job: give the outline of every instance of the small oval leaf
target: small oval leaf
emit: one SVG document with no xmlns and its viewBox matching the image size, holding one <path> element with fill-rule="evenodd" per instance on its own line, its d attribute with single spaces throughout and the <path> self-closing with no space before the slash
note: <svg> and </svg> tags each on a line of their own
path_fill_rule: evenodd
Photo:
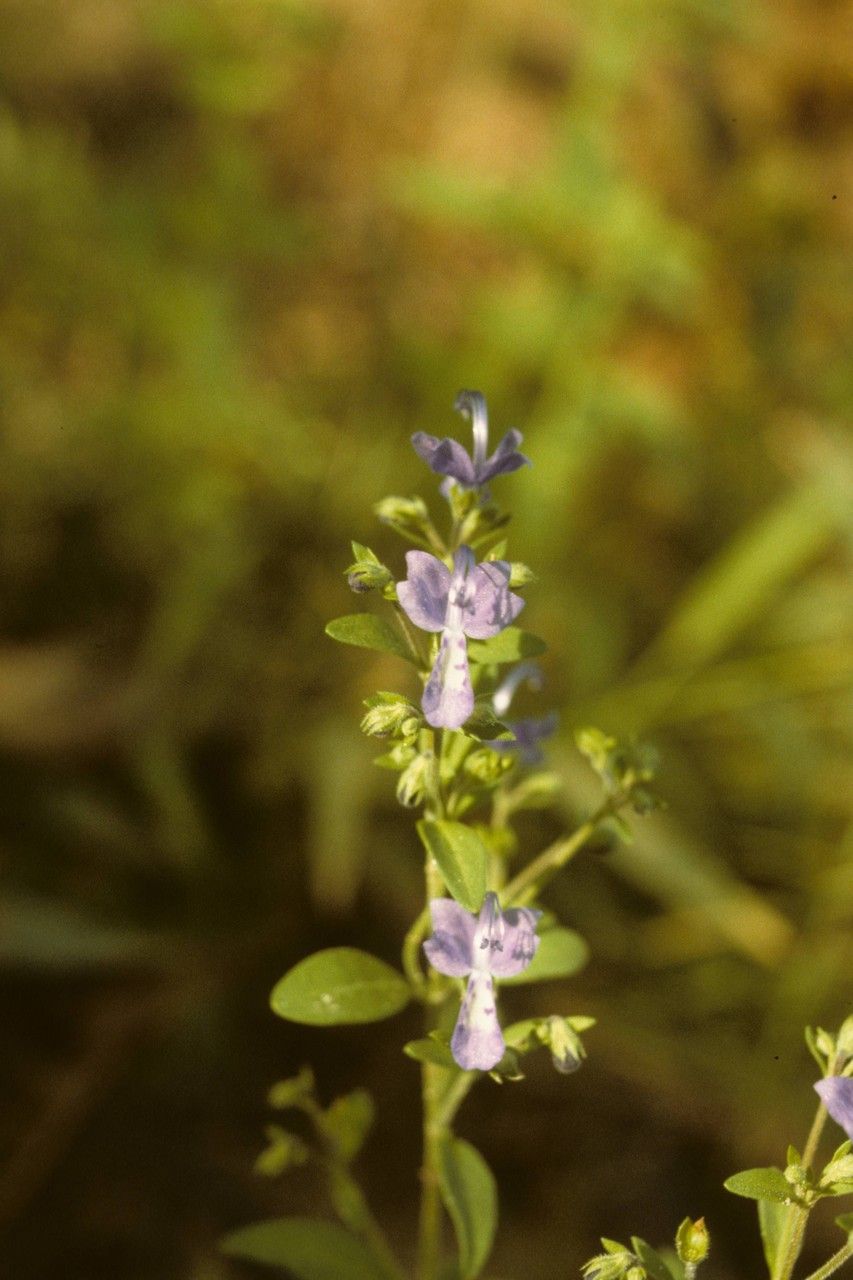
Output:
<svg viewBox="0 0 853 1280">
<path fill-rule="evenodd" d="M 349 1280 L 388 1280 L 389 1272 L 363 1242 L 342 1227 L 333 1222 L 296 1217 L 274 1219 L 252 1225 L 233 1232 L 222 1241 L 220 1247 L 225 1254 L 288 1270 L 298 1280 L 340 1280 L 344 1276 Z"/>
<path fill-rule="evenodd" d="M 446 820 L 424 820 L 417 823 L 418 832 L 428 854 L 434 858 L 453 897 L 468 911 L 478 912 L 483 902 L 487 886 L 488 850 L 479 835 L 470 827 L 462 823 Z"/>
<path fill-rule="evenodd" d="M 522 984 L 568 977 L 579 971 L 587 962 L 589 955 L 587 943 L 579 934 L 569 928 L 555 927 L 546 929 L 541 933 L 539 946 L 529 966 L 515 977 L 500 980 L 503 984 Z"/>
<path fill-rule="evenodd" d="M 470 661 L 479 665 L 499 665 L 539 656 L 547 650 L 545 642 L 538 637 L 515 626 L 508 626 L 495 636 L 485 640 L 468 640 L 468 656 Z"/>
<path fill-rule="evenodd" d="M 405 1007 L 410 997 L 410 989 L 404 977 L 385 962 L 354 948 L 340 947 L 318 952 L 297 964 L 274 987 L 270 1000 L 273 1011 L 283 1018 L 302 1024 L 321 1026 L 372 1022 L 393 1015 Z"/>
<path fill-rule="evenodd" d="M 449 1045 L 429 1037 L 409 1042 L 403 1047 L 403 1052 L 408 1056 L 416 1061 L 451 1069 L 456 1067 Z"/>
<path fill-rule="evenodd" d="M 326 634 L 339 642 L 382 652 L 387 652 L 411 662 L 417 661 L 400 634 L 384 619 L 368 612 L 352 615 L 347 615 L 330 621 L 325 628 Z"/>
<path fill-rule="evenodd" d="M 763 1167 L 747 1170 L 733 1175 L 724 1182 L 724 1188 L 735 1194 L 757 1200 L 767 1200 L 786 1204 L 793 1200 L 794 1192 L 781 1170 L 775 1167 Z"/>
<path fill-rule="evenodd" d="M 457 1239 L 461 1280 L 473 1280 L 481 1271 L 490 1253 L 497 1225 L 497 1193 L 495 1180 L 488 1166 L 475 1148 L 462 1139 L 450 1138 L 441 1145 L 439 1174 L 442 1198 L 453 1223 Z"/>
</svg>

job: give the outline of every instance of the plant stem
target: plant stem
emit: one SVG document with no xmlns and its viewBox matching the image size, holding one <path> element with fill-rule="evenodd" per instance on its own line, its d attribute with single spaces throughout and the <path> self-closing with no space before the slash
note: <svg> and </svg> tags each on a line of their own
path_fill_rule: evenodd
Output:
<svg viewBox="0 0 853 1280">
<path fill-rule="evenodd" d="M 419 1230 L 418 1273 L 420 1280 L 437 1280 L 441 1258 L 442 1211 L 439 1178 L 440 1145 L 444 1129 L 438 1114 L 443 1092 L 442 1085 L 448 1069 L 428 1063 L 422 1063 L 423 1153 L 421 1172 L 421 1200 Z M 429 901 L 442 895 L 445 889 L 443 877 L 433 857 L 427 852 L 424 866 L 425 886 L 427 905 L 410 930 L 404 944 L 404 955 L 407 968 L 417 967 L 417 957 L 421 940 L 429 925 Z M 436 751 L 435 734 L 424 730 L 423 747 L 432 750 L 435 763 L 431 801 L 425 812 L 427 817 L 441 819 L 445 813 L 440 787 L 440 750 Z M 431 968 L 421 983 L 425 986 L 428 1006 L 438 1004 L 443 997 L 443 984 L 439 974 Z M 434 1021 L 434 1009 L 427 1007 L 424 1031 L 429 1032 Z"/>
<path fill-rule="evenodd" d="M 780 1246 L 771 1280 L 790 1280 L 800 1252 L 810 1209 L 799 1205 L 792 1205 L 787 1214 L 780 1241 Z M 802 1165 L 809 1169 L 814 1159 L 827 1117 L 826 1109 L 822 1102 L 818 1106 L 808 1135 L 802 1157 Z M 835 1069 L 835 1057 L 827 1065 L 827 1074 L 832 1075 Z"/>
<path fill-rule="evenodd" d="M 556 842 L 547 848 L 517 874 L 505 887 L 501 894 L 503 900 L 514 905 L 523 905 L 535 898 L 543 886 L 573 857 L 577 854 L 594 834 L 601 822 L 616 812 L 626 798 L 625 792 L 619 792 L 607 799 L 570 837 Z"/>
<path fill-rule="evenodd" d="M 805 1280 L 825 1280 L 841 1267 L 845 1262 L 853 1258 L 853 1237 L 851 1237 L 846 1244 L 833 1255 L 819 1268 L 808 1276 Z"/>
</svg>

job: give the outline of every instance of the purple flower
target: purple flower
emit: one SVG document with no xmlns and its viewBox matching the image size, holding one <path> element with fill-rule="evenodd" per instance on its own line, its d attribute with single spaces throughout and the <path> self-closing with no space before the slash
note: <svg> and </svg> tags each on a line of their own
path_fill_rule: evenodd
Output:
<svg viewBox="0 0 853 1280">
<path fill-rule="evenodd" d="M 848 1137 L 853 1141 L 853 1079 L 845 1076 L 831 1076 L 817 1082 L 814 1086 L 829 1114 L 845 1131 Z"/>
<path fill-rule="evenodd" d="M 501 752 L 515 753 L 525 765 L 535 765 L 543 762 L 544 754 L 541 745 L 542 741 L 552 736 L 558 727 L 559 720 L 556 711 L 542 717 L 531 717 L 505 722 L 514 735 L 514 741 L 495 740 L 489 744 L 492 748 Z"/>
<path fill-rule="evenodd" d="M 414 433 L 412 443 L 419 456 L 437 473 L 456 481 L 462 487 L 468 489 L 481 487 L 498 475 L 510 473 L 529 463 L 529 459 L 517 451 L 523 437 L 515 428 L 507 432 L 491 456 L 487 457 L 488 443 L 488 420 L 485 400 L 481 393 L 474 391 L 460 391 L 453 407 L 471 420 L 474 440 L 473 457 L 455 440 L 448 438 L 441 439 L 423 432 Z"/>
<path fill-rule="evenodd" d="M 525 764 L 539 764 L 544 757 L 540 742 L 553 735 L 559 723 L 557 713 L 551 712 L 548 716 L 528 718 L 505 722 L 514 734 L 514 741 L 506 742 L 496 740 L 491 744 L 497 751 L 516 753 Z M 533 689 L 541 689 L 542 679 L 540 667 L 535 662 L 522 662 L 510 671 L 494 692 L 492 701 L 495 714 L 503 720 L 519 685 L 525 682 Z"/>
<path fill-rule="evenodd" d="M 455 554 L 452 576 L 445 564 L 433 555 L 420 551 L 409 551 L 406 556 L 408 577 L 396 585 L 399 604 L 414 624 L 424 630 L 441 634 L 439 649 L 422 697 L 422 706 L 427 722 L 434 727 L 459 728 L 472 713 L 474 698 L 468 665 L 466 637 L 485 639 L 497 634 L 517 617 L 525 602 L 509 590 L 510 565 L 503 561 L 490 561 L 477 565 L 472 550 L 464 545 Z"/>
<path fill-rule="evenodd" d="M 496 1015 L 493 977 L 506 978 L 520 973 L 530 964 L 540 942 L 534 930 L 542 912 L 527 908 L 501 910 L 497 894 L 488 892 L 478 916 L 469 913 L 453 899 L 441 898 L 429 902 L 434 934 L 424 942 L 424 950 L 432 966 L 443 975 L 469 978 L 451 1041 L 451 1051 L 457 1064 L 465 1070 L 490 1070 L 503 1058 L 505 1043 Z"/>
</svg>

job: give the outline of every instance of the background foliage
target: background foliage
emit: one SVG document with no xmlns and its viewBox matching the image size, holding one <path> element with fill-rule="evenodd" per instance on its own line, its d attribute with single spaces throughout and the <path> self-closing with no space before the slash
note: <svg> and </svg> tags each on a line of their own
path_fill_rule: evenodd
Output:
<svg viewBox="0 0 853 1280">
<path fill-rule="evenodd" d="M 779 1160 L 782 1137 L 801 1142 L 813 1102 L 800 1025 L 849 1013 L 853 876 L 851 825 L 851 458 L 842 420 L 850 398 L 851 170 L 844 144 L 852 74 L 842 2 L 446 0 L 7 0 L 0 13 L 0 626 L 0 821 L 5 891 L 0 941 L 4 1095 L 0 1217 L 10 1275 L 69 1280 L 218 1280 L 244 1273 L 214 1252 L 222 1232 L 264 1214 L 313 1207 L 320 1191 L 298 1173 L 273 1183 L 254 1176 L 269 1083 L 312 1059 L 325 1095 L 365 1082 L 379 1098 L 378 1130 L 364 1157 L 368 1184 L 399 1242 L 413 1233 L 416 1068 L 399 1054 L 406 1021 L 331 1035 L 286 1027 L 267 1012 L 268 988 L 293 961 L 322 944 L 360 944 L 392 960 L 418 898 L 417 842 L 356 730 L 361 697 L 407 679 L 393 661 L 334 651 L 322 624 L 350 608 L 343 579 L 351 536 L 398 556 L 369 513 L 377 497 L 431 484 L 407 443 L 411 431 L 453 432 L 452 397 L 461 385 L 485 391 L 497 429 L 519 424 L 536 467 L 512 480 L 513 553 L 538 571 L 525 622 L 550 641 L 549 689 L 564 725 L 553 759 L 566 780 L 566 821 L 585 813 L 592 781 L 570 743 L 585 722 L 656 744 L 669 811 L 637 825 L 635 843 L 588 857 L 552 892 L 551 903 L 592 941 L 593 960 L 564 998 L 599 1019 L 585 1069 L 566 1081 L 543 1065 L 522 1085 L 478 1093 L 461 1124 L 494 1164 L 504 1192 L 494 1275 L 571 1276 L 602 1234 L 666 1240 L 685 1213 L 709 1216 L 719 1277 L 748 1275 L 758 1254 L 749 1207 L 719 1190 L 732 1169 Z M 536 817 L 531 842 L 554 834 Z"/>
</svg>

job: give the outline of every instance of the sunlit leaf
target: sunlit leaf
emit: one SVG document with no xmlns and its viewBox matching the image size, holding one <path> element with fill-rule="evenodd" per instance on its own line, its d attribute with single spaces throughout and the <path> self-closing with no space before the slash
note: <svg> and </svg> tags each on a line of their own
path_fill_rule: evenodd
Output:
<svg viewBox="0 0 853 1280">
<path fill-rule="evenodd" d="M 274 1012 L 288 1020 L 304 1024 L 322 1026 L 377 1021 L 399 1012 L 409 1001 L 410 989 L 402 975 L 381 960 L 354 948 L 342 947 L 321 951 L 301 961 L 276 984 L 271 995 L 271 1005 Z"/>
</svg>

